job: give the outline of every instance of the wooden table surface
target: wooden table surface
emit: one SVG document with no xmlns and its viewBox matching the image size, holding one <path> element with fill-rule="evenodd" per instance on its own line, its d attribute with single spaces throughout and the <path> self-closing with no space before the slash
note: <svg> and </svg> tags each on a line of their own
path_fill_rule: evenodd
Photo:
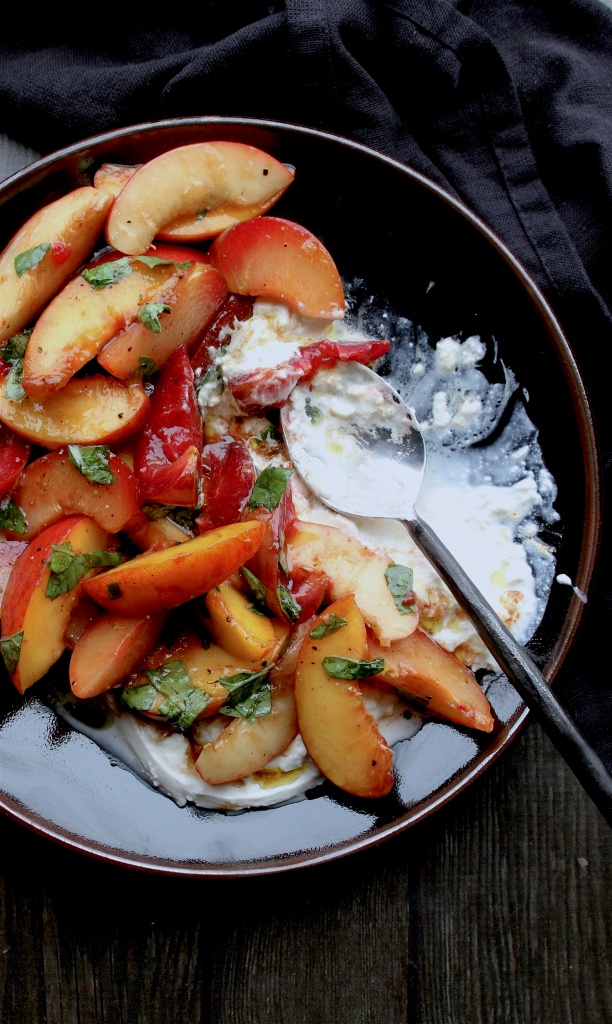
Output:
<svg viewBox="0 0 612 1024">
<path fill-rule="evenodd" d="M 612 832 L 590 802 L 537 723 L 531 722 L 506 754 L 464 794 L 423 823 L 373 849 L 324 865 L 233 881 L 161 877 L 107 864 L 63 848 L 4 817 L 0 819 L 0 1021 L 4 1024 L 266 1024 L 605 1024 L 612 1021 Z M 0 136 L 0 179 L 37 156 Z"/>
</svg>

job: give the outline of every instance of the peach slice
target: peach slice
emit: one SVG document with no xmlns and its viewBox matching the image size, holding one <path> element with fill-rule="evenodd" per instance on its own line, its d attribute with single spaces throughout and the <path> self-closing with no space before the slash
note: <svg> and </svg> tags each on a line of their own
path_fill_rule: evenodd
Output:
<svg viewBox="0 0 612 1024">
<path fill-rule="evenodd" d="M 210 618 L 207 622 L 208 629 L 214 639 L 232 655 L 251 661 L 267 659 L 278 646 L 278 638 L 272 620 L 252 609 L 252 600 L 228 582 L 223 582 L 217 587 L 209 590 L 205 602 Z"/>
<path fill-rule="evenodd" d="M 68 282 L 45 309 L 35 324 L 24 358 L 22 385 L 28 396 L 38 402 L 43 402 L 67 383 L 70 378 L 100 352 L 102 348 L 122 330 L 136 320 L 143 307 L 151 302 L 167 304 L 188 268 L 180 269 L 176 264 L 158 264 L 150 268 L 140 261 L 134 260 L 129 265 L 131 271 L 111 285 L 95 288 L 81 275 Z M 140 328 L 152 334 L 143 323 Z"/>
<path fill-rule="evenodd" d="M 416 699 L 417 707 L 425 706 L 426 711 L 462 726 L 488 732 L 492 731 L 494 723 L 489 702 L 472 672 L 422 630 L 417 628 L 410 636 L 392 643 L 390 647 L 383 647 L 372 637 L 369 641 L 369 658 L 384 657 L 385 667 L 382 673 L 371 678 L 374 683 L 380 681 L 390 685 L 400 692 Z"/>
<path fill-rule="evenodd" d="M 137 318 L 117 334 L 98 354 L 98 364 L 122 381 L 140 369 L 142 358 L 152 359 L 160 369 L 173 352 L 183 344 L 189 349 L 196 346 L 201 336 L 223 305 L 227 294 L 227 285 L 222 275 L 207 263 L 194 262 L 166 293 L 158 296 L 156 300 L 170 307 L 170 312 L 165 312 L 159 319 L 161 330 L 157 333 L 151 330 Z"/>
<path fill-rule="evenodd" d="M 299 522 L 297 531 L 289 537 L 288 550 L 289 566 L 324 571 L 331 583 L 330 597 L 333 601 L 349 593 L 354 594 L 357 605 L 366 622 L 384 646 L 411 634 L 418 626 L 418 612 L 415 605 L 413 610 L 407 613 L 400 612 L 387 583 L 385 573 L 393 561 L 381 550 L 365 543 L 358 537 L 337 527 Z"/>
<path fill-rule="evenodd" d="M 300 733 L 310 756 L 321 772 L 338 787 L 356 796 L 371 798 L 385 796 L 393 786 L 392 752 L 381 735 L 374 719 L 367 710 L 357 681 L 330 677 L 322 661 L 328 657 L 338 657 L 361 661 L 368 659 L 366 627 L 353 595 L 347 595 L 329 606 L 317 617 L 302 644 L 297 662 L 295 681 L 295 695 Z M 330 623 L 333 615 L 346 623 L 319 638 L 313 636 L 313 629 Z"/>
<path fill-rule="evenodd" d="M 100 615 L 85 627 L 75 645 L 69 662 L 69 678 L 72 691 L 78 698 L 90 698 L 101 694 L 124 680 L 140 663 L 157 643 L 166 619 L 165 614 L 132 618 L 121 617 L 111 612 L 107 612 Z"/>
<path fill-rule="evenodd" d="M 49 449 L 55 449 L 68 444 L 115 444 L 139 430 L 147 420 L 150 404 L 149 396 L 139 381 L 126 386 L 113 378 L 99 375 L 87 378 L 72 378 L 64 388 L 41 405 L 24 396 L 20 401 L 6 398 L 6 389 L 0 380 L 0 420 L 15 433 L 29 441 Z"/>
<path fill-rule="evenodd" d="M 22 474 L 12 495 L 14 500 L 24 513 L 26 520 L 26 531 L 21 536 L 28 541 L 46 527 L 67 515 L 80 512 L 95 520 L 101 528 L 112 534 L 122 530 L 138 506 L 138 493 L 134 475 L 125 463 L 116 455 L 109 453 L 108 466 L 110 472 L 115 478 L 115 482 L 107 484 L 94 483 L 81 473 L 71 461 L 66 446 L 36 459 L 28 465 Z M 6 534 L 17 540 L 17 534 Z"/>
<path fill-rule="evenodd" d="M 91 518 L 80 515 L 65 518 L 50 526 L 31 542 L 15 562 L 7 584 L 2 605 L 2 640 L 23 634 L 16 664 L 10 674 L 18 691 L 22 693 L 41 678 L 60 657 L 66 647 L 66 633 L 72 612 L 80 597 L 82 583 L 53 600 L 47 597 L 45 593 L 50 574 L 49 562 L 53 546 L 69 542 L 75 554 L 108 549 L 110 537 Z"/>
<path fill-rule="evenodd" d="M 117 196 L 127 182 L 142 165 L 130 165 L 107 162 L 101 165 L 96 171 L 93 178 L 93 186 L 101 191 L 110 195 L 114 198 Z"/>
<path fill-rule="evenodd" d="M 144 253 L 155 237 L 177 240 L 201 240 L 211 238 L 233 224 L 258 215 L 271 207 L 294 180 L 294 172 L 270 155 L 254 147 L 237 142 L 218 141 L 191 144 L 174 148 L 142 165 L 129 179 L 116 197 L 107 222 L 106 235 L 109 245 L 131 256 Z"/>
<path fill-rule="evenodd" d="M 102 231 L 113 198 L 88 185 L 77 189 L 44 207 L 27 220 L 11 240 L 0 256 L 0 342 L 4 341 L 28 325 L 85 261 Z M 18 276 L 14 259 L 38 247 L 48 245 L 49 249 L 40 260 Z"/>
<path fill-rule="evenodd" d="M 87 593 L 104 608 L 129 617 L 153 613 L 178 606 L 205 593 L 225 580 L 252 556 L 261 542 L 263 534 L 263 524 L 256 520 L 224 526 L 175 546 L 151 552 L 139 554 L 129 561 L 87 581 L 83 586 Z"/>
<path fill-rule="evenodd" d="M 342 279 L 329 252 L 314 234 L 299 224 L 279 217 L 265 216 L 240 223 L 215 239 L 209 251 L 211 262 L 225 277 L 230 292 L 284 302 L 292 309 L 303 315 L 328 319 L 340 319 L 344 316 L 345 300 Z"/>
</svg>

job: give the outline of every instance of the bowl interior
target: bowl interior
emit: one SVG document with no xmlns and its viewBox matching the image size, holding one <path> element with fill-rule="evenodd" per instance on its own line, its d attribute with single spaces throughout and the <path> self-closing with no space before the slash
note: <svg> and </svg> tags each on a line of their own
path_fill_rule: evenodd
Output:
<svg viewBox="0 0 612 1024">
<path fill-rule="evenodd" d="M 354 143 L 297 126 L 237 119 L 193 118 L 132 127 L 91 139 L 38 162 L 0 186 L 0 247 L 35 208 L 78 185 L 91 183 L 93 172 L 102 162 L 139 163 L 178 144 L 220 138 L 252 143 L 296 167 L 296 180 L 272 212 L 301 222 L 322 238 L 346 280 L 363 279 L 365 292 L 386 298 L 396 313 L 423 327 L 431 337 L 479 335 L 497 340 L 499 358 L 513 370 L 528 398 L 527 412 L 537 428 L 545 462 L 557 482 L 561 533 L 555 540 L 559 564 L 580 590 L 588 591 L 599 535 L 597 456 L 589 407 L 570 349 L 547 303 L 515 259 L 477 218 L 432 183 L 394 161 Z M 507 746 L 525 718 L 525 707 L 502 678 L 488 693 L 500 723 L 492 736 L 475 738 L 442 723 L 428 722 L 414 739 L 401 745 L 396 758 L 398 784 L 390 796 L 374 804 L 346 798 L 324 785 L 294 805 L 231 815 L 178 807 L 108 758 L 97 746 L 59 721 L 37 693 L 19 698 L 4 678 L 0 687 L 0 804 L 6 812 L 51 838 L 110 860 L 155 871 L 201 875 L 264 873 L 340 856 L 383 839 L 421 819 L 467 786 Z M 570 587 L 555 587 L 529 650 L 547 676 L 553 678 L 576 631 L 582 606 Z"/>
</svg>

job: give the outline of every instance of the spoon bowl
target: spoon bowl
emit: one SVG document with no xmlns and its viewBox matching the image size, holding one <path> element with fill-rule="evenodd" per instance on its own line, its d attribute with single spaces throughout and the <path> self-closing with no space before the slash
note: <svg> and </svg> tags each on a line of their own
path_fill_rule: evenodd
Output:
<svg viewBox="0 0 612 1024">
<path fill-rule="evenodd" d="M 296 470 L 313 493 L 332 510 L 351 516 L 369 518 L 393 518 L 402 522 L 423 554 L 429 559 L 473 624 L 492 656 L 534 713 L 608 823 L 612 825 L 612 777 L 554 695 L 542 673 L 520 645 L 444 543 L 417 512 L 416 505 L 426 467 L 426 447 L 416 418 L 390 383 L 370 369 L 355 362 L 338 362 L 334 367 L 319 371 L 311 380 L 299 383 L 292 391 L 280 414 L 287 449 Z"/>
</svg>

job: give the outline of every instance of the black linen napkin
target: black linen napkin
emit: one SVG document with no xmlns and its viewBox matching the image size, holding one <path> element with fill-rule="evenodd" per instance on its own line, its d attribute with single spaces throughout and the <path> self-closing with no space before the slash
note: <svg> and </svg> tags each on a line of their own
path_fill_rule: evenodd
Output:
<svg viewBox="0 0 612 1024">
<path fill-rule="evenodd" d="M 242 0 L 200 3 L 188 27 L 172 28 L 167 10 L 159 21 L 150 9 L 140 25 L 102 13 L 98 24 L 41 15 L 27 29 L 4 27 L 0 47 L 0 130 L 44 154 L 83 137 L 128 124 L 174 116 L 217 114 L 285 120 L 346 135 L 410 164 L 464 201 L 500 236 L 543 290 L 566 332 L 589 393 L 605 466 L 604 491 L 609 494 L 611 441 L 606 354 L 612 345 L 612 11 L 599 0 L 303 0 L 270 3 Z M 598 573 L 579 636 L 559 676 L 555 691 L 612 771 L 612 692 L 605 641 L 612 602 L 612 590 L 607 572 L 610 546 L 605 532 Z"/>
</svg>

